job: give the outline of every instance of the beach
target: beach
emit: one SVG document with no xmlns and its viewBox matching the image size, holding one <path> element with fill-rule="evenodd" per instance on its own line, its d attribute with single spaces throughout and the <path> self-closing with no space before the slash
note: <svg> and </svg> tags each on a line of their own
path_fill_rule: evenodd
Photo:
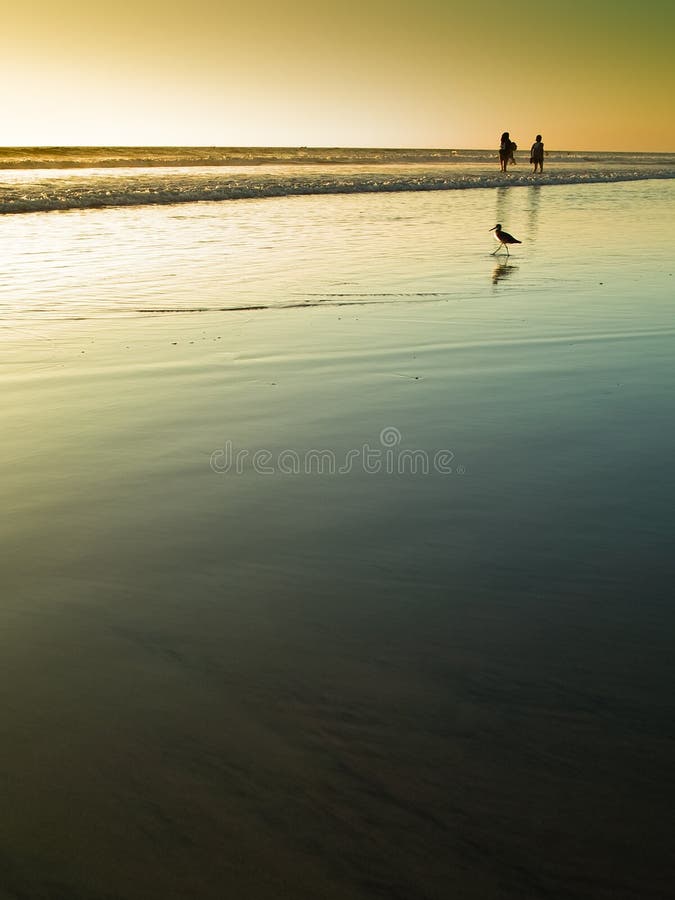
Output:
<svg viewBox="0 0 675 900">
<path fill-rule="evenodd" d="M 675 184 L 668 176 L 622 180 L 612 178 L 530 183 L 438 190 L 299 192 L 257 199 L 58 208 L 1 217 L 0 340 L 2 347 L 2 680 L 0 898 L 99 900 L 323 898 L 645 900 L 667 896 L 671 884 L 670 827 L 675 790 L 673 707 L 672 511 L 675 500 L 673 261 L 669 239 Z M 490 228 L 498 222 L 524 243 L 494 258 Z M 42 175 L 24 175 L 28 200 L 38 211 Z M 86 175 L 98 199 L 107 172 Z M 182 170 L 165 189 L 188 191 Z M 52 197 L 70 197 L 61 175 Z"/>
</svg>

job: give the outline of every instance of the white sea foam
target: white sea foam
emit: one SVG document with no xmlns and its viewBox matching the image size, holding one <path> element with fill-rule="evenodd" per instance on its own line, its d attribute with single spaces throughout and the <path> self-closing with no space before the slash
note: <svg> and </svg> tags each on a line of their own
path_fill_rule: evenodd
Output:
<svg viewBox="0 0 675 900">
<path fill-rule="evenodd" d="M 544 174 L 533 176 L 525 154 L 517 154 L 520 163 L 503 175 L 498 169 L 494 151 L 440 150 L 354 150 L 171 148 L 49 148 L 37 151 L 18 148 L 0 152 L 0 214 L 171 204 L 301 195 L 450 190 L 541 184 L 576 184 L 673 178 L 675 174 L 675 154 L 588 154 L 557 152 L 547 155 Z"/>
</svg>

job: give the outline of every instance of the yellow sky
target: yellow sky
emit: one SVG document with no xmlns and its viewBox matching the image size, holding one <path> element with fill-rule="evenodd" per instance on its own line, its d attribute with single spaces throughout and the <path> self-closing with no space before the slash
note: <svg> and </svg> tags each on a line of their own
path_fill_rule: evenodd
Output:
<svg viewBox="0 0 675 900">
<path fill-rule="evenodd" d="M 265 0 L 186 3 L 124 0 L 108 5 L 72 0 L 39 0 L 4 12 L 0 88 L 4 145 L 133 144 L 492 147 L 505 129 L 524 147 L 539 130 L 550 148 L 675 151 L 675 73 L 670 42 L 675 29 L 675 4 L 661 0 L 594 0 L 528 4 L 520 0 L 475 3 L 431 0 L 347 0 L 339 5 L 301 0 L 292 4 Z"/>
</svg>

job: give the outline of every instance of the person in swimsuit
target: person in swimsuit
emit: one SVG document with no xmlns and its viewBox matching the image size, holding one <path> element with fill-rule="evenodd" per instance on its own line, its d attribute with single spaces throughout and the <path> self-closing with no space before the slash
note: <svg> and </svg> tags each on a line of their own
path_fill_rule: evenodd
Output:
<svg viewBox="0 0 675 900">
<path fill-rule="evenodd" d="M 512 155 L 510 137 L 508 132 L 504 132 L 501 137 L 499 153 L 500 165 L 500 169 L 502 172 L 506 172 L 508 163 Z"/>
<path fill-rule="evenodd" d="M 541 135 L 536 135 L 536 139 L 531 148 L 531 154 L 530 161 L 534 166 L 533 172 L 536 173 L 539 166 L 539 172 L 543 173 L 544 150 L 544 146 Z"/>
</svg>

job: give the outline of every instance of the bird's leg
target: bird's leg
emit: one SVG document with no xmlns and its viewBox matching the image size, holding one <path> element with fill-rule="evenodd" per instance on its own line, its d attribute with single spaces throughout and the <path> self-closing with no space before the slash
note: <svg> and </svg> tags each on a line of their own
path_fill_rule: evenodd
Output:
<svg viewBox="0 0 675 900">
<path fill-rule="evenodd" d="M 510 255 L 508 248 L 508 245 L 505 244 L 504 246 L 505 246 L 507 254 L 507 256 L 511 256 Z"/>
</svg>

